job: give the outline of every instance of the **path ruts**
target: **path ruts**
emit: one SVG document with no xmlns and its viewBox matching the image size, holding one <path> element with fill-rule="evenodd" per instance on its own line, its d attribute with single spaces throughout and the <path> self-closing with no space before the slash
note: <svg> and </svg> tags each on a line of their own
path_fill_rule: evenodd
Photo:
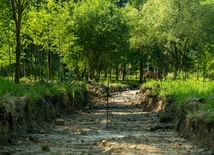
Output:
<svg viewBox="0 0 214 155">
<path fill-rule="evenodd" d="M 172 124 L 163 124 L 159 123 L 156 113 L 143 112 L 140 108 L 131 104 L 137 91 L 125 91 L 120 94 L 114 95 L 109 99 L 109 121 L 108 128 L 106 128 L 106 102 L 100 103 L 99 102 L 88 112 L 76 115 L 64 116 L 56 120 L 55 125 L 51 132 L 46 132 L 38 134 L 33 134 L 27 135 L 21 140 L 17 141 L 14 145 L 8 146 L 1 146 L 2 153 L 16 155 L 38 154 L 75 155 L 210 155 L 214 154 L 212 151 L 205 148 L 201 148 L 185 139 L 178 137 L 176 133 L 171 128 Z"/>
</svg>

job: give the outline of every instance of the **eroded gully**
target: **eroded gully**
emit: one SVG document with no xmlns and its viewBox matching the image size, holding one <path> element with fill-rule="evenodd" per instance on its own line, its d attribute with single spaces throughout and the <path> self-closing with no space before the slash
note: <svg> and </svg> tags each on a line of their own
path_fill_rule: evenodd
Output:
<svg viewBox="0 0 214 155">
<path fill-rule="evenodd" d="M 178 137 L 177 133 L 170 128 L 171 124 L 161 124 L 158 120 L 157 113 L 149 112 L 143 112 L 140 107 L 131 104 L 131 101 L 135 99 L 137 91 L 125 91 L 120 94 L 116 94 L 109 98 L 109 120 L 107 128 L 106 100 L 97 102 L 93 108 L 87 112 L 77 114 L 65 115 L 58 118 L 48 132 L 44 132 L 39 134 L 31 134 L 23 136 L 23 138 L 15 142 L 13 145 L 1 146 L 2 154 L 22 155 L 33 154 L 50 154 L 69 155 L 67 154 L 76 155 L 190 155 L 206 155 L 213 154 L 213 152 L 205 148 L 202 148 L 185 139 Z"/>
</svg>

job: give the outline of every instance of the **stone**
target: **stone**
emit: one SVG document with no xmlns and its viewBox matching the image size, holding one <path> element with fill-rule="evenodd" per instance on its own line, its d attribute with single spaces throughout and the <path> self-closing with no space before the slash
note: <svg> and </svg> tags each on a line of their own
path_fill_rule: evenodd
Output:
<svg viewBox="0 0 214 155">
<path fill-rule="evenodd" d="M 87 135 L 87 132 L 85 131 L 81 131 L 80 134 L 83 135 Z"/>
<path fill-rule="evenodd" d="M 56 125 L 65 125 L 65 121 L 62 119 L 56 119 L 55 122 Z"/>
<path fill-rule="evenodd" d="M 102 146 L 105 147 L 109 147 L 109 145 L 108 141 L 104 140 L 102 142 Z"/>
<path fill-rule="evenodd" d="M 207 152 L 207 155 L 214 155 L 214 151 L 211 151 L 211 150 Z"/>
<path fill-rule="evenodd" d="M 189 151 L 187 150 L 180 150 L 180 153 L 183 155 L 189 154 Z"/>
<path fill-rule="evenodd" d="M 50 149 L 48 145 L 44 145 L 41 147 L 42 151 L 50 152 Z"/>
</svg>

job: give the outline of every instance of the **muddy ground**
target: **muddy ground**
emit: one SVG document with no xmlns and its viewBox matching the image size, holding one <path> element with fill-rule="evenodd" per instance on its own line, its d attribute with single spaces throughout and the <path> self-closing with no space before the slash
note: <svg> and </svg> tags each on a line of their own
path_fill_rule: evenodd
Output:
<svg viewBox="0 0 214 155">
<path fill-rule="evenodd" d="M 65 114 L 56 119 L 54 123 L 47 123 L 48 129 L 46 130 L 42 130 L 37 133 L 30 133 L 22 135 L 19 139 L 15 140 L 8 144 L 0 146 L 0 154 L 23 155 L 39 154 L 50 155 L 54 154 L 59 155 L 69 155 L 67 154 L 76 155 L 116 155 L 210 155 L 214 154 L 214 150 L 211 148 L 207 148 L 199 146 L 188 140 L 179 137 L 175 131 L 173 125 L 169 123 L 168 124 L 160 123 L 156 112 L 144 112 L 139 105 L 133 105 L 132 102 L 140 90 L 131 90 L 116 94 L 112 94 L 108 101 L 109 101 L 109 106 L 108 125 L 107 120 L 106 106 L 107 100 L 103 98 L 98 100 L 95 97 L 93 106 L 84 112 L 79 111 L 77 114 Z"/>
</svg>

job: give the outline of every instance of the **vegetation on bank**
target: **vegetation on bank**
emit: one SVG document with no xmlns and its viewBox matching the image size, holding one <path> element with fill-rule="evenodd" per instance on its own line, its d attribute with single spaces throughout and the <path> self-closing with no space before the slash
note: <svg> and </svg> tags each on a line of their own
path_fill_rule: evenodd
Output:
<svg viewBox="0 0 214 155">
<path fill-rule="evenodd" d="M 8 100 L 12 97 L 28 97 L 31 99 L 37 99 L 45 96 L 46 95 L 60 95 L 60 93 L 64 92 L 68 92 L 72 94 L 74 99 L 75 97 L 75 92 L 77 92 L 83 97 L 81 98 L 85 97 L 83 95 L 84 90 L 86 90 L 86 86 L 85 83 L 81 82 L 79 82 L 68 84 L 69 83 L 63 84 L 49 83 L 45 84 L 40 81 L 34 82 L 29 82 L 21 80 L 23 82 L 19 84 L 20 85 L 15 84 L 10 80 L 12 79 L 4 78 L 0 77 L 0 100 Z"/>
<path fill-rule="evenodd" d="M 196 98 L 200 99 L 200 98 L 205 100 L 205 103 L 203 103 L 199 111 L 198 110 L 192 111 L 194 112 L 189 112 L 189 116 L 195 118 L 199 117 L 204 118 L 205 121 L 210 122 L 214 122 L 214 81 L 208 80 L 207 81 L 201 80 L 192 79 L 184 80 L 178 80 L 166 79 L 168 80 L 158 81 L 148 81 L 145 86 L 153 87 L 157 89 L 159 89 L 159 93 L 162 95 L 172 95 L 176 104 L 179 106 L 183 104 L 187 103 L 188 100 L 196 99 Z"/>
<path fill-rule="evenodd" d="M 151 87 L 156 88 L 156 89 L 160 95 L 172 95 L 175 102 L 178 106 L 185 103 L 189 100 L 197 98 L 201 98 L 205 99 L 205 102 L 200 110 L 189 114 L 192 116 L 204 117 L 208 122 L 214 122 L 214 101 L 213 103 L 214 95 L 214 81 L 208 80 L 198 80 L 194 79 L 180 80 L 173 80 L 169 78 L 166 80 L 148 80 L 144 85 Z M 8 100 L 12 97 L 28 97 L 31 99 L 35 99 L 40 98 L 45 96 L 43 95 L 58 95 L 63 92 L 68 92 L 72 94 L 75 99 L 75 92 L 77 92 L 83 97 L 83 93 L 86 89 L 86 83 L 82 82 L 71 83 L 71 84 L 66 83 L 62 84 L 53 83 L 42 83 L 41 81 L 33 82 L 28 82 L 22 79 L 19 85 L 13 83 L 11 79 L 5 78 L 0 77 L 0 96 L 1 100 Z M 99 83 L 107 86 L 121 86 L 125 83 L 113 83 L 109 81 L 103 81 Z"/>
</svg>

